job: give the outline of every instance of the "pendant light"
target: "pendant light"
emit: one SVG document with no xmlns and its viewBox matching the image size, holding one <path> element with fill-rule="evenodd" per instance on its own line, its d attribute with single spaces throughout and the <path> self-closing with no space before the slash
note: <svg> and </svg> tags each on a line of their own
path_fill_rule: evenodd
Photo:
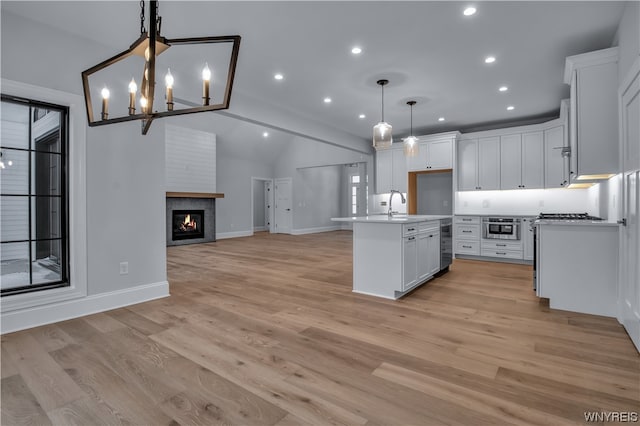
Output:
<svg viewBox="0 0 640 426">
<path fill-rule="evenodd" d="M 407 104 L 411 107 L 410 135 L 404 139 L 404 152 L 405 156 L 410 157 L 414 157 L 418 155 L 419 149 L 418 139 L 414 136 L 413 136 L 412 115 L 413 106 L 416 104 L 416 101 L 408 101 Z"/>
<path fill-rule="evenodd" d="M 389 81 L 385 79 L 377 80 L 377 84 L 381 86 L 382 92 L 382 120 L 378 124 L 374 126 L 373 131 L 373 147 L 377 150 L 386 149 L 391 147 L 393 142 L 392 135 L 392 126 L 384 121 L 384 87 Z"/>
</svg>

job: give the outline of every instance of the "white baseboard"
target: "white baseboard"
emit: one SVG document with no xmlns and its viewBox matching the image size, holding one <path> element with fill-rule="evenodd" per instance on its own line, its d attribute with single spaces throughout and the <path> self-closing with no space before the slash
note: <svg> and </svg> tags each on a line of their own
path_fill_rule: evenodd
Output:
<svg viewBox="0 0 640 426">
<path fill-rule="evenodd" d="M 260 232 L 268 230 L 269 229 L 265 226 L 257 226 L 252 230 L 255 232 Z"/>
<path fill-rule="evenodd" d="M 317 233 L 334 231 L 341 230 L 343 226 L 339 225 L 332 225 L 334 226 L 319 227 L 311 228 L 297 229 L 293 229 L 291 232 L 292 235 L 299 235 Z"/>
<path fill-rule="evenodd" d="M 216 240 L 232 238 L 243 237 L 251 236 L 253 235 L 253 231 L 249 230 L 250 231 L 238 231 L 230 232 L 216 233 Z"/>
<path fill-rule="evenodd" d="M 169 284 L 167 280 L 116 291 L 88 296 L 76 299 L 12 311 L 2 313 L 0 333 L 7 333 L 79 317 L 157 299 L 169 296 Z"/>
</svg>

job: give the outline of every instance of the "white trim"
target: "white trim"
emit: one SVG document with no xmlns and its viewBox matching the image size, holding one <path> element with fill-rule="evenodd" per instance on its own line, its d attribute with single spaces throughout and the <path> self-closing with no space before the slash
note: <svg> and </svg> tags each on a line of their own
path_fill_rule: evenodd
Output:
<svg viewBox="0 0 640 426">
<path fill-rule="evenodd" d="M 251 179 L 251 201 L 250 199 L 251 222 L 252 228 L 255 220 L 254 215 L 255 212 L 254 207 L 254 181 L 269 182 L 271 185 L 271 199 L 267 201 L 269 201 L 271 206 L 275 205 L 273 198 L 275 196 L 274 183 L 273 179 L 269 178 L 256 177 L 252 176 Z M 274 208 L 271 208 L 269 214 L 269 222 L 270 224 L 268 228 L 264 227 L 260 227 L 252 229 L 255 231 L 260 231 L 269 230 L 270 234 L 274 232 Z M 264 229 L 257 229 L 262 228 Z"/>
<path fill-rule="evenodd" d="M 233 238 L 244 237 L 253 236 L 253 231 L 249 230 L 250 231 L 237 231 L 231 232 L 217 233 L 216 236 L 216 240 Z"/>
<path fill-rule="evenodd" d="M 70 265 L 69 278 L 71 285 L 67 287 L 3 297 L 0 301 L 0 306 L 4 326 L 5 313 L 41 305 L 80 298 L 87 295 L 87 227 L 86 202 L 87 198 L 86 181 L 86 123 L 84 99 L 77 95 L 6 79 L 1 79 L 1 90 L 3 94 L 26 98 L 69 107 L 69 144 L 68 163 L 69 173 L 68 177 L 69 187 L 69 223 L 73 224 L 69 230 L 69 261 Z"/>
<path fill-rule="evenodd" d="M 75 300 L 60 302 L 42 306 L 2 313 L 1 333 L 7 333 L 79 317 L 161 298 L 169 296 L 169 284 L 166 280 L 155 283 L 137 286 L 132 288 L 94 295 Z"/>
<path fill-rule="evenodd" d="M 353 289 L 352 292 L 355 293 L 364 295 L 377 297 L 386 299 L 391 300 L 397 300 L 398 298 L 374 293 L 357 290 Z"/>
<path fill-rule="evenodd" d="M 261 232 L 266 231 L 269 229 L 265 226 L 257 226 L 253 228 L 253 232 Z"/>
<path fill-rule="evenodd" d="M 564 82 L 566 84 L 571 84 L 572 77 L 574 71 L 580 68 L 614 62 L 618 62 L 618 47 L 612 47 L 606 49 L 570 56 L 565 59 Z"/>
<path fill-rule="evenodd" d="M 342 225 L 331 225 L 333 226 L 318 227 L 298 229 L 291 229 L 291 235 L 300 235 L 326 232 L 342 230 Z"/>
</svg>

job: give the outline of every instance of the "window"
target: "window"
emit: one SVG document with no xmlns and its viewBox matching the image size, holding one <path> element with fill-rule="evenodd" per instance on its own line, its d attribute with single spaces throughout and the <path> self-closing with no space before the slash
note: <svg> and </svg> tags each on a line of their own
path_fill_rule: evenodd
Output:
<svg viewBox="0 0 640 426">
<path fill-rule="evenodd" d="M 68 206 L 67 193 L 67 141 L 68 107 L 2 95 L 2 105 L 0 150 L 2 157 L 0 168 L 0 294 L 4 296 L 58 287 L 69 286 L 68 228 L 67 217 Z"/>
</svg>

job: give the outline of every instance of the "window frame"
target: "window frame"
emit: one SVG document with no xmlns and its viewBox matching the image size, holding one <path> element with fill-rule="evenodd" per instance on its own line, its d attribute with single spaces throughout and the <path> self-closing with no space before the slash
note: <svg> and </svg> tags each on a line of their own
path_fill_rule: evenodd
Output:
<svg viewBox="0 0 640 426">
<path fill-rule="evenodd" d="M 68 227 L 68 242 L 69 286 L 18 294 L 0 298 L 0 307 L 3 323 L 7 324 L 20 318 L 23 310 L 39 306 L 73 300 L 87 296 L 88 290 L 87 234 L 86 145 L 86 121 L 83 98 L 78 95 L 2 78 L 0 82 L 2 93 L 8 96 L 38 100 L 39 102 L 68 107 L 68 135 L 67 170 L 68 222 L 74 225 Z M 75 312 L 71 309 L 64 316 L 73 317 Z M 35 323 L 39 320 L 34 318 Z"/>
<path fill-rule="evenodd" d="M 28 148 L 3 147 L 4 151 L 26 152 L 28 156 L 28 177 L 27 190 L 25 194 L 1 194 L 1 196 L 27 198 L 28 219 L 29 223 L 27 239 L 3 241 L 2 243 L 27 243 L 29 252 L 28 260 L 29 264 L 29 283 L 23 286 L 0 290 L 0 297 L 9 297 L 13 295 L 33 292 L 62 287 L 69 286 L 69 243 L 68 232 L 69 228 L 68 215 L 69 210 L 67 180 L 67 170 L 69 111 L 68 107 L 10 95 L 2 93 L 0 97 L 1 102 L 13 103 L 28 108 L 29 126 L 28 136 L 29 142 Z M 60 280 L 43 283 L 33 283 L 33 258 L 34 242 L 60 240 L 60 250 L 63 257 L 60 266 Z M 55 110 L 61 113 L 59 136 L 61 140 L 59 152 L 44 151 L 37 149 L 33 135 L 33 125 L 37 121 L 35 112 L 40 109 L 50 111 Z M 32 227 L 34 203 L 43 198 L 58 198 L 61 218 L 59 224 L 61 228 L 59 238 L 38 238 Z M 48 195 L 38 194 L 33 185 L 33 175 L 35 168 L 34 159 L 40 154 L 56 155 L 60 156 L 60 189 L 56 195 L 46 194 Z M 39 136 L 40 140 L 48 138 L 55 133 L 55 128 Z M 46 113 L 38 118 L 43 118 L 48 114 Z"/>
</svg>

